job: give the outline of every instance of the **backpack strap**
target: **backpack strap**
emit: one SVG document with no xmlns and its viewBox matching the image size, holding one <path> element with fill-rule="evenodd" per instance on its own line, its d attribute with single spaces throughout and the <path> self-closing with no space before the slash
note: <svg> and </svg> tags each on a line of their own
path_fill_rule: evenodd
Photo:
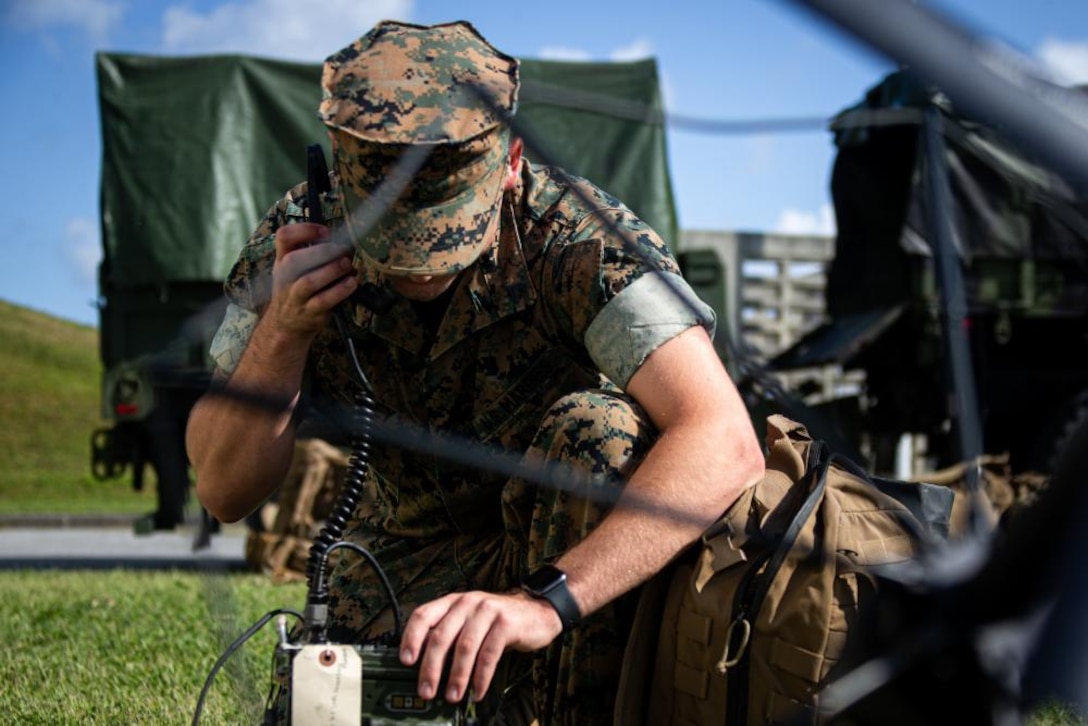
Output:
<svg viewBox="0 0 1088 726">
<path fill-rule="evenodd" d="M 809 492 L 801 503 L 764 567 L 753 561 L 749 571 L 750 577 L 741 584 L 734 599 L 733 616 L 726 639 L 725 651 L 717 666 L 718 673 L 730 672 L 727 687 L 727 724 L 742 724 L 747 722 L 749 656 L 748 641 L 756 618 L 772 582 L 791 551 L 801 531 L 819 504 L 826 488 L 828 468 L 832 457 L 829 448 L 824 441 L 815 441 L 809 448 L 807 465 L 808 477 L 811 481 Z"/>
</svg>

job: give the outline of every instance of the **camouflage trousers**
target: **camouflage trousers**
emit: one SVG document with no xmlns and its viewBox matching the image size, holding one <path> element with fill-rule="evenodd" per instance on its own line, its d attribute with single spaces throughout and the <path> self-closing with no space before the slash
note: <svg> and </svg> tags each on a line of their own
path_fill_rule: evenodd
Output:
<svg viewBox="0 0 1088 726">
<path fill-rule="evenodd" d="M 494 532 L 463 532 L 445 541 L 422 544 L 384 541 L 379 537 L 371 544 L 380 563 L 393 563 L 388 575 L 404 612 L 446 593 L 465 590 L 506 591 L 517 588 L 528 572 L 554 561 L 597 527 L 656 436 L 649 419 L 637 404 L 617 391 L 594 389 L 570 394 L 555 402 L 544 417 L 524 458 L 527 468 L 543 463 L 558 474 L 551 486 L 514 477 L 501 488 L 502 525 Z M 529 654 L 509 652 L 477 712 L 486 724 L 610 724 L 622 660 L 637 591 L 595 612 L 543 650 Z M 362 569 L 354 568 L 331 581 L 330 612 L 335 638 L 372 639 L 395 630 L 385 593 Z"/>
</svg>

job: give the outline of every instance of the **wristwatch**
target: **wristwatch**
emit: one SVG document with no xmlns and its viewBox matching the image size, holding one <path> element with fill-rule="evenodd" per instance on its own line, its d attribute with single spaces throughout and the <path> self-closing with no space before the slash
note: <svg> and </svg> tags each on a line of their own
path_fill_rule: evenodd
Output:
<svg viewBox="0 0 1088 726">
<path fill-rule="evenodd" d="M 563 627 L 563 632 L 567 632 L 582 618 L 578 606 L 567 586 L 567 578 L 566 574 L 554 566 L 546 565 L 530 574 L 522 583 L 522 589 L 532 597 L 545 600 L 555 609 L 561 620 Z"/>
</svg>

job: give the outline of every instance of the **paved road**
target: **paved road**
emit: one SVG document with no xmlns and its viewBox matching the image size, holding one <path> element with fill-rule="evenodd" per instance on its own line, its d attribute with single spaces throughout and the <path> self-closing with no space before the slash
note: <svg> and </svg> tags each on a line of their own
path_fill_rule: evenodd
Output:
<svg viewBox="0 0 1088 726">
<path fill-rule="evenodd" d="M 243 527 L 224 527 L 221 533 L 212 535 L 209 546 L 193 550 L 197 531 L 195 527 L 183 526 L 174 531 L 158 531 L 147 534 L 135 534 L 133 516 L 61 517 L 8 517 L 0 518 L 0 569 L 44 568 L 83 569 L 111 569 L 116 568 L 238 570 L 247 569 L 244 559 L 245 531 Z"/>
</svg>

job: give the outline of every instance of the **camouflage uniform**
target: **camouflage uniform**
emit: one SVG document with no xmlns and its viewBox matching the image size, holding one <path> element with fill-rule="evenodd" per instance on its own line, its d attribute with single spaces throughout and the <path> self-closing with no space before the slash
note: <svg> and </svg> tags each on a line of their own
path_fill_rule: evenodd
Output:
<svg viewBox="0 0 1088 726">
<path fill-rule="evenodd" d="M 516 188 L 501 193 L 501 212 L 477 220 L 479 229 L 498 227 L 498 237 L 461 235 L 475 246 L 468 266 L 455 248 L 435 269 L 463 270 L 444 300 L 421 304 L 397 297 L 386 311 L 374 311 L 354 298 L 347 302 L 350 331 L 383 421 L 458 437 L 538 462 L 558 460 L 593 476 L 580 485 L 595 491 L 559 491 L 477 467 L 394 446 L 373 448 L 367 488 L 345 535 L 368 549 L 383 566 L 405 611 L 448 592 L 475 589 L 502 591 L 517 587 L 527 573 L 556 559 L 597 525 L 608 506 L 602 502 L 631 473 L 651 444 L 655 433 L 646 415 L 622 389 L 654 348 L 695 324 L 713 327 L 713 315 L 683 281 L 663 241 L 620 202 L 587 181 L 525 162 Z M 539 654 L 507 656 L 505 680 L 491 685 L 489 702 L 510 689 L 508 716 L 531 682 L 532 707 L 541 723 L 609 723 L 626 633 L 622 600 L 596 612 Z M 298 186 L 273 207 L 243 249 L 226 286 L 231 305 L 211 350 L 220 368 L 229 374 L 237 363 L 268 294 L 277 227 L 306 219 L 305 185 Z M 366 561 L 351 556 L 340 559 L 330 579 L 331 636 L 349 642 L 374 639 L 394 629 L 384 589 Z M 312 397 L 354 406 L 360 387 L 335 326 L 328 325 L 310 350 L 307 386 Z M 410 244 L 399 250 L 363 245 L 355 260 L 360 281 L 382 285 L 386 274 L 428 263 L 426 258 L 412 259 Z M 322 200 L 330 226 L 339 227 L 362 195 L 333 171 L 333 190 Z M 467 142 L 485 167 L 489 152 L 478 139 L 508 132 L 496 127 Z"/>
</svg>

